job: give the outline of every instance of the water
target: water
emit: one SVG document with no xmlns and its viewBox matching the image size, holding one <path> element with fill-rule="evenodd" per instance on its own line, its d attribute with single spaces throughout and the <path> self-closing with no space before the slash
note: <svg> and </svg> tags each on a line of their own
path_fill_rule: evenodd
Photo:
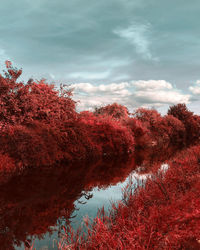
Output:
<svg viewBox="0 0 200 250">
<path fill-rule="evenodd" d="M 76 230 L 81 224 L 84 216 L 88 215 L 91 220 L 96 217 L 98 210 L 104 206 L 105 211 L 111 210 L 111 203 L 121 201 L 123 196 L 123 190 L 130 180 L 130 176 L 132 176 L 133 184 L 136 184 L 138 176 L 133 173 L 136 165 L 132 158 L 128 160 L 122 159 L 113 160 L 101 161 L 93 163 L 81 163 L 69 166 L 65 164 L 48 168 L 43 167 L 35 169 L 31 169 L 21 175 L 12 178 L 8 183 L 0 185 L 0 243 L 1 249 L 17 249 L 15 250 L 25 249 L 24 244 L 32 246 L 37 249 L 57 249 L 56 242 L 61 239 L 63 231 L 62 226 L 66 226 L 70 224 Z M 144 177 L 140 176 L 141 180 Z"/>
<path fill-rule="evenodd" d="M 8 182 L 0 185 L 0 202 L 1 206 L 0 215 L 0 245 L 2 249 L 24 249 L 24 242 L 27 246 L 34 244 L 35 249 L 58 249 L 53 243 L 61 237 L 62 229 L 62 225 L 69 225 L 69 222 L 75 230 L 81 225 L 82 219 L 86 214 L 91 219 L 96 217 L 98 209 L 104 207 L 107 211 L 111 206 L 111 201 L 115 202 L 121 200 L 122 196 L 122 188 L 125 187 L 128 181 L 128 176 L 135 166 L 133 160 L 118 159 L 114 161 L 111 160 L 92 163 L 78 164 L 69 166 L 65 164 L 48 168 L 43 167 L 35 169 L 31 169 L 21 175 L 14 177 Z M 73 219 L 69 218 L 76 215 Z M 87 197 L 90 193 L 92 195 Z"/>
<path fill-rule="evenodd" d="M 91 193 L 94 194 L 92 198 L 88 200 L 81 198 L 80 201 L 87 202 L 86 204 L 81 204 L 77 202 L 79 201 L 75 201 L 75 206 L 80 210 L 72 212 L 72 216 L 76 215 L 76 216 L 72 221 L 71 226 L 76 230 L 80 226 L 83 219 L 87 214 L 91 220 L 96 217 L 99 207 L 100 209 L 103 205 L 105 209 L 108 212 L 111 208 L 111 202 L 116 202 L 121 200 L 122 198 L 122 191 L 121 189 L 125 187 L 127 185 L 128 181 L 128 176 L 125 181 L 116 185 L 113 185 L 105 189 L 94 188 Z M 57 249 L 57 248 L 54 243 L 54 248 L 53 246 L 53 242 L 54 240 L 58 240 L 58 232 L 56 232 L 51 235 L 46 234 L 43 240 L 36 239 L 34 242 L 34 247 L 36 247 L 36 249 L 44 249 L 46 246 L 46 249 Z M 24 248 L 24 247 L 16 247 L 17 250 L 25 249 Z"/>
</svg>

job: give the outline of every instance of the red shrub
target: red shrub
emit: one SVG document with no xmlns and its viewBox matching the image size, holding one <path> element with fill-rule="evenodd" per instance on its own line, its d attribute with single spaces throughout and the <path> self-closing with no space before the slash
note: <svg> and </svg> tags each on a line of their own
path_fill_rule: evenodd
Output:
<svg viewBox="0 0 200 250">
<path fill-rule="evenodd" d="M 116 121 L 108 117 L 99 116 L 99 117 L 92 116 L 89 112 L 88 120 L 86 117 L 82 118 L 82 122 L 83 122 L 87 125 L 90 132 L 90 135 L 94 144 L 99 146 L 101 149 L 102 154 L 111 155 L 128 154 L 134 151 L 134 135 L 124 126 L 118 121 Z"/>
<path fill-rule="evenodd" d="M 46 125 L 39 122 L 33 122 L 26 126 L 19 125 L 11 126 L 7 126 L 7 129 L 4 129 L 4 132 L 1 133 L 0 145 L 3 151 L 8 153 L 15 160 L 16 164 L 21 164 L 24 166 L 32 166 L 34 167 L 42 165 L 49 165 L 53 164 L 57 160 L 64 158 L 56 140 L 56 132 L 50 127 Z"/>
</svg>

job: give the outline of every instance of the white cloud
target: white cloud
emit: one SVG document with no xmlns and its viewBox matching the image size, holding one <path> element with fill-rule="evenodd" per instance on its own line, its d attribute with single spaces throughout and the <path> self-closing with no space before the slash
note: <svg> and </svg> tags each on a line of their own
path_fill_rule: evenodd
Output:
<svg viewBox="0 0 200 250">
<path fill-rule="evenodd" d="M 197 80 L 195 84 L 193 85 L 195 86 L 190 86 L 189 89 L 194 95 L 200 95 L 200 80 Z"/>
<path fill-rule="evenodd" d="M 135 96 L 137 99 L 141 99 L 141 101 L 144 101 L 148 103 L 161 103 L 159 104 L 166 103 L 170 104 L 181 103 L 188 103 L 189 101 L 190 95 L 181 94 L 176 90 L 169 91 L 165 90 L 160 90 L 152 91 L 146 90 L 148 91 L 136 91 Z"/>
<path fill-rule="evenodd" d="M 134 23 L 125 29 L 118 28 L 118 29 L 113 30 L 113 33 L 121 37 L 122 38 L 124 38 L 131 44 L 135 47 L 137 53 L 142 55 L 144 59 L 154 59 L 151 53 L 150 48 L 150 40 L 148 36 L 149 32 L 150 33 L 151 26 L 148 22 L 147 24 L 142 24 Z"/>
<path fill-rule="evenodd" d="M 80 104 L 78 106 L 78 110 L 90 110 L 96 106 L 107 105 L 116 102 L 120 104 L 124 105 L 131 110 L 138 107 L 159 107 L 166 104 L 173 105 L 179 103 L 189 103 L 191 95 L 181 93 L 181 91 L 175 88 L 174 88 L 172 84 L 164 80 L 151 80 L 147 81 L 139 80 L 140 81 L 135 81 L 116 83 L 104 84 L 96 85 L 89 83 L 76 83 L 69 86 L 74 88 L 74 100 L 80 100 Z"/>
<path fill-rule="evenodd" d="M 74 88 L 76 94 L 77 91 L 85 92 L 89 94 L 90 93 L 95 92 L 95 88 L 97 88 L 90 83 L 74 83 L 76 84 L 71 84 L 70 87 Z"/>
<path fill-rule="evenodd" d="M 110 94 L 114 93 L 120 95 L 127 95 L 132 94 L 125 88 L 129 86 L 129 83 L 125 82 L 123 82 L 118 84 L 116 83 L 112 83 L 107 85 L 101 84 L 97 86 L 96 86 L 90 83 L 77 83 L 70 85 L 73 89 L 74 88 L 76 93 L 79 92 L 87 92 L 88 95 L 95 93 L 98 94 L 102 94 L 102 93 L 106 94 L 106 93 Z"/>
<path fill-rule="evenodd" d="M 173 88 L 171 83 L 167 82 L 164 80 L 147 80 L 149 81 L 138 80 L 140 81 L 136 81 L 132 82 L 132 85 L 138 89 L 153 90 L 167 89 L 171 89 Z"/>
<path fill-rule="evenodd" d="M 97 86 L 94 85 L 90 83 L 76 83 L 69 86 L 73 88 L 74 88 L 74 100 L 80 100 L 80 102 L 78 105 L 78 110 L 91 110 L 95 107 L 98 107 L 103 105 L 107 105 L 115 102 L 120 103 L 124 105 L 126 105 L 126 101 L 128 96 L 132 94 L 128 89 L 130 84 L 127 82 L 123 82 L 119 83 L 113 83 L 105 85 L 106 84 L 101 84 Z"/>
<path fill-rule="evenodd" d="M 134 95 L 137 100 L 144 105 L 152 104 L 155 106 L 160 106 L 163 104 L 171 104 L 184 103 L 188 103 L 191 95 L 183 94 L 178 90 L 173 87 L 172 84 L 164 80 L 151 80 L 147 81 L 139 80 L 140 81 L 136 81 L 132 82 L 132 84 L 135 88 L 135 90 Z"/>
</svg>

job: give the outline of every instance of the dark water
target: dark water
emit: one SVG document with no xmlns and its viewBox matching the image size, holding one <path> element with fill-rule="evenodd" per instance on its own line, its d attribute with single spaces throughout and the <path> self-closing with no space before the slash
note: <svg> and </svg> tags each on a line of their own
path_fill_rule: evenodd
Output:
<svg viewBox="0 0 200 250">
<path fill-rule="evenodd" d="M 108 211 L 111 209 L 111 203 L 112 201 L 116 202 L 121 200 L 122 198 L 122 189 L 125 187 L 129 180 L 129 177 L 127 177 L 126 180 L 115 185 L 111 185 L 111 186 L 104 189 L 94 188 L 90 193 L 94 194 L 92 198 L 88 200 L 84 198 L 84 197 L 79 200 L 82 202 L 88 202 L 85 204 L 81 204 L 77 202 L 79 201 L 75 201 L 75 205 L 78 210 L 74 211 L 71 216 L 76 216 L 75 218 L 71 219 L 71 225 L 75 230 L 80 226 L 83 219 L 87 214 L 91 220 L 97 215 L 98 209 L 104 206 L 105 210 Z M 34 242 L 34 247 L 36 247 L 36 249 L 42 249 L 46 247 L 46 249 L 57 249 L 56 245 L 52 243 L 60 238 L 58 233 L 59 227 L 57 227 L 57 231 L 52 234 L 53 235 L 45 234 L 44 239 L 40 240 L 36 238 Z M 24 247 L 16 247 L 16 249 L 24 249 Z M 65 225 L 65 219 L 62 224 Z"/>
<path fill-rule="evenodd" d="M 126 186 L 130 179 L 130 177 L 137 165 L 133 159 L 119 159 L 111 160 L 112 159 L 91 163 L 81 163 L 72 165 L 62 164 L 56 165 L 49 168 L 44 166 L 40 168 L 27 170 L 26 172 L 11 179 L 6 183 L 0 185 L 0 249 L 25 249 L 25 246 L 32 245 L 37 249 L 57 249 L 56 242 L 60 240 L 63 232 L 62 225 L 66 226 L 70 224 L 75 230 L 80 226 L 84 216 L 88 215 L 90 219 L 96 217 L 98 209 L 104 207 L 107 212 L 111 207 L 111 201 L 116 202 L 122 200 L 122 189 Z M 131 179 L 136 182 L 136 179 Z"/>
</svg>

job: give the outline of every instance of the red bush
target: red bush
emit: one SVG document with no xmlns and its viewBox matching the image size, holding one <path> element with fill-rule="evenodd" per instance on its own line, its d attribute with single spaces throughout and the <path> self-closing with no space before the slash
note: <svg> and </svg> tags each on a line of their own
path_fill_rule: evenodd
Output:
<svg viewBox="0 0 200 250">
<path fill-rule="evenodd" d="M 118 121 L 111 119 L 113 118 L 101 116 L 95 117 L 94 115 L 93 117 L 91 113 L 86 113 L 85 112 L 84 117 L 82 113 L 82 122 L 85 123 L 89 130 L 90 131 L 90 135 L 94 144 L 99 146 L 101 149 L 102 154 L 111 155 L 115 155 L 128 154 L 134 151 L 135 142 L 134 141 L 134 135 L 129 130 Z M 86 115 L 86 114 L 88 114 L 88 120 Z"/>
</svg>

